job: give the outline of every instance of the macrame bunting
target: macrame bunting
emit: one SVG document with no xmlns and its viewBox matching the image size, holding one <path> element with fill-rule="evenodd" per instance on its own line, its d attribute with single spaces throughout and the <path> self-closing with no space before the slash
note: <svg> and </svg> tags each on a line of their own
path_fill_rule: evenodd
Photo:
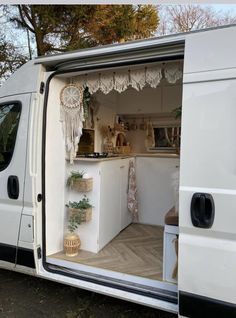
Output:
<svg viewBox="0 0 236 318">
<path fill-rule="evenodd" d="M 138 91 L 142 90 L 146 84 L 146 82 L 145 69 L 139 69 L 137 70 L 131 70 L 130 73 L 130 83 L 131 87 L 132 87 Z"/>
<path fill-rule="evenodd" d="M 162 70 L 161 66 L 157 66 L 155 67 L 147 67 L 146 72 L 146 83 L 150 85 L 150 87 L 155 88 L 159 85 L 162 78 Z"/>
<path fill-rule="evenodd" d="M 100 90 L 103 92 L 101 93 L 107 94 L 114 89 L 114 80 L 113 73 L 101 73 L 100 78 Z"/>
<path fill-rule="evenodd" d="M 82 133 L 83 124 L 84 120 L 83 99 L 83 89 L 73 84 L 70 84 L 65 86 L 62 90 L 60 95 L 61 107 L 61 118 L 65 140 L 66 151 L 69 155 L 70 163 L 73 163 L 73 159 L 76 157 L 76 153 L 78 149 L 78 144 L 80 140 Z"/>
<path fill-rule="evenodd" d="M 115 90 L 120 93 L 126 90 L 127 90 L 128 87 L 130 83 L 129 74 L 129 72 L 127 71 L 118 71 L 120 72 L 116 72 L 114 75 L 115 80 L 114 87 Z"/>
<path fill-rule="evenodd" d="M 181 69 L 179 64 L 175 63 L 168 63 L 170 64 L 166 64 L 164 70 L 164 74 L 167 81 L 171 84 L 175 84 L 177 81 L 183 77 L 183 73 L 182 69 Z"/>
</svg>

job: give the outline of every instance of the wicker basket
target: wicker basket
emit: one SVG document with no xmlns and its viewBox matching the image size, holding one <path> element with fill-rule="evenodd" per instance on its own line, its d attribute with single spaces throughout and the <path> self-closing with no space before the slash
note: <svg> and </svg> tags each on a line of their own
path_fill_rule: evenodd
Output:
<svg viewBox="0 0 236 318">
<path fill-rule="evenodd" d="M 79 192 L 88 192 L 92 190 L 93 188 L 93 178 L 78 178 L 80 179 L 76 179 L 71 185 L 71 188 Z"/>
<path fill-rule="evenodd" d="M 117 146 L 116 148 L 116 152 L 122 154 L 129 154 L 131 151 L 131 147 L 129 146 Z"/>
<path fill-rule="evenodd" d="M 81 218 L 81 222 L 87 222 L 91 221 L 92 217 L 92 206 L 91 208 L 85 209 L 81 209 L 69 208 L 69 217 L 73 215 L 80 214 Z"/>
<path fill-rule="evenodd" d="M 78 255 L 78 253 L 81 243 L 80 239 L 78 235 L 74 233 L 70 233 L 66 235 L 64 239 L 64 249 L 66 256 L 73 257 Z"/>
</svg>

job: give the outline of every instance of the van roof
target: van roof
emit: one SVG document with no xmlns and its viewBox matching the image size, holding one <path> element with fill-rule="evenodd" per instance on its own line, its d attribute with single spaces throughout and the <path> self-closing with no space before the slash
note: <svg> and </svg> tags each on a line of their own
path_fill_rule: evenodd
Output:
<svg viewBox="0 0 236 318">
<path fill-rule="evenodd" d="M 115 56 L 120 58 L 127 55 L 132 52 L 142 51 L 148 49 L 150 50 L 156 48 L 165 48 L 165 52 L 169 48 L 168 52 L 175 55 L 179 54 L 180 55 L 184 53 L 184 43 L 186 38 L 191 35 L 197 33 L 202 32 L 206 32 L 210 30 L 226 28 L 235 27 L 236 24 L 231 24 L 222 26 L 181 33 L 176 34 L 150 38 L 141 40 L 136 40 L 123 43 L 114 44 L 99 46 L 91 48 L 83 49 L 56 54 L 35 58 L 34 63 L 37 64 L 42 64 L 48 68 L 53 70 L 66 68 L 74 66 L 73 61 L 80 61 L 80 63 L 87 62 L 99 57 L 99 58 L 107 56 Z"/>
</svg>

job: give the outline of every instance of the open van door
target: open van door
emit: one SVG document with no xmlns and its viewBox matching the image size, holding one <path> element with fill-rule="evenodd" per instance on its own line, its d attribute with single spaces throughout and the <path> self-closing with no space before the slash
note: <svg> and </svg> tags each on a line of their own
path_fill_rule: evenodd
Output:
<svg viewBox="0 0 236 318">
<path fill-rule="evenodd" d="M 194 33 L 187 37 L 185 47 L 182 128 L 180 187 L 180 225 L 179 248 L 179 311 L 181 316 L 188 317 L 236 317 L 236 159 L 236 35 L 236 27 L 232 27 Z"/>
<path fill-rule="evenodd" d="M 21 223 L 22 213 L 24 206 L 24 191 L 26 164 L 28 125 L 30 100 L 31 94 L 23 94 L 17 96 L 9 97 L 0 99 L 0 181 L 1 179 L 0 188 L 0 265 L 3 267 L 14 267 L 17 262 L 17 248 L 19 236 L 19 230 Z M 18 257 L 19 258 L 21 254 L 19 252 Z"/>
</svg>

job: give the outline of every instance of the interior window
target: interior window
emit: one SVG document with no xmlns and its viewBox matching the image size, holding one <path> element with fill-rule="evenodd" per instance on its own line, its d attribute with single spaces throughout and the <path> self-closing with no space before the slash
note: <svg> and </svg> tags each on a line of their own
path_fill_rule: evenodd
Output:
<svg viewBox="0 0 236 318">
<path fill-rule="evenodd" d="M 21 110 L 21 105 L 18 103 L 6 103 L 8 104 L 4 104 L 0 105 L 0 171 L 4 170 L 9 164 L 11 160 L 14 150 L 17 133 L 19 122 Z"/>
</svg>

